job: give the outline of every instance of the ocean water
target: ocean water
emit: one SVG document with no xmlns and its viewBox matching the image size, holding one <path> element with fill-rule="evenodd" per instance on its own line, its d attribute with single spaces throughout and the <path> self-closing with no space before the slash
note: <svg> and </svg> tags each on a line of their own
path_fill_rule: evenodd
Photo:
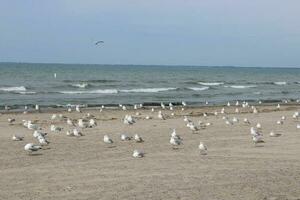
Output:
<svg viewBox="0 0 300 200">
<path fill-rule="evenodd" d="M 178 102 L 185 101 L 192 105 L 201 104 L 207 101 L 217 104 L 222 104 L 228 101 L 234 100 L 265 101 L 275 101 L 285 99 L 296 99 L 300 97 L 300 69 L 286 68 L 255 68 L 233 67 L 206 67 L 184 66 L 157 66 L 93 65 L 71 64 L 38 64 L 16 63 L 0 63 L 0 105 L 7 105 L 16 106 L 36 104 L 47 106 L 73 104 L 106 105 L 143 103 L 150 104 L 164 102 Z M 53 76 L 56 72 L 56 78 Z"/>
</svg>

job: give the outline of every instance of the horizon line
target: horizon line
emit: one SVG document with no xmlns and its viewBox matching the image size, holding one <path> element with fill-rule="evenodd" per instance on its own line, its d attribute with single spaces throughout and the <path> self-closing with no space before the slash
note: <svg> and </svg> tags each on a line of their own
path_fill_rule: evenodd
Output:
<svg viewBox="0 0 300 200">
<path fill-rule="evenodd" d="M 54 65 L 58 64 L 63 65 L 90 65 L 109 66 L 140 66 L 149 67 L 153 66 L 173 67 L 208 67 L 217 68 L 221 67 L 234 68 L 267 68 L 294 69 L 300 68 L 299 66 L 289 66 L 285 67 L 279 66 L 280 67 L 270 66 L 248 66 L 228 65 L 198 65 L 192 64 L 194 65 L 176 64 L 116 64 L 109 64 L 101 63 L 103 64 L 95 63 L 71 63 L 65 62 L 67 63 L 59 62 L 26 62 L 4 61 L 0 61 L 0 64 L 43 64 Z"/>
</svg>

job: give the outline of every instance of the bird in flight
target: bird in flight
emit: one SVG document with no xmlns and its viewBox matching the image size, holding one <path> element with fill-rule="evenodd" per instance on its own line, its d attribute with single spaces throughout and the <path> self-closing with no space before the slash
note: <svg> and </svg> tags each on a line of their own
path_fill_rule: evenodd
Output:
<svg viewBox="0 0 300 200">
<path fill-rule="evenodd" d="M 97 45 L 105 42 L 103 41 L 98 41 L 94 43 L 96 44 L 94 45 Z"/>
</svg>

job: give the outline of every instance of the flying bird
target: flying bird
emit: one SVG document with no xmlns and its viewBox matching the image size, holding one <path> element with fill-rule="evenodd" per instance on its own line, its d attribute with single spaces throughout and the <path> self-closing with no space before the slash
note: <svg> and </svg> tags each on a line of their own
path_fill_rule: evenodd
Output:
<svg viewBox="0 0 300 200">
<path fill-rule="evenodd" d="M 96 44 L 94 45 L 98 45 L 105 42 L 103 41 L 98 41 L 94 43 Z"/>
</svg>

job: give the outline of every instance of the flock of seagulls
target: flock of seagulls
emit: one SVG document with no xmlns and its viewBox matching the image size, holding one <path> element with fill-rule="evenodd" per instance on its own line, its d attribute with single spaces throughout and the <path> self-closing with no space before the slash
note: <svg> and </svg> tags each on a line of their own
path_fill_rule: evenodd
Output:
<svg viewBox="0 0 300 200">
<path fill-rule="evenodd" d="M 88 128 L 93 128 L 98 125 L 95 117 L 89 113 L 85 114 L 82 113 L 82 109 L 80 105 L 76 105 L 74 111 L 82 114 L 81 118 L 76 119 L 72 119 L 62 114 L 53 114 L 50 118 L 51 122 L 50 131 L 54 133 L 58 133 L 64 131 L 64 128 L 58 126 L 53 123 L 57 121 L 66 123 L 67 126 L 66 135 L 72 137 L 79 137 L 84 136 L 83 131 Z M 226 126 L 232 126 L 239 123 L 241 121 L 250 128 L 250 133 L 254 146 L 258 146 L 263 143 L 265 143 L 262 132 L 262 127 L 261 123 L 252 124 L 248 118 L 240 119 L 235 116 L 228 115 L 224 106 L 220 111 L 215 111 L 211 113 L 203 113 L 203 118 L 207 119 L 209 115 L 215 116 L 217 119 L 221 114 Z M 27 120 L 22 120 L 23 127 L 33 131 L 33 136 L 36 140 L 37 144 L 29 143 L 24 146 L 24 150 L 30 154 L 41 150 L 51 143 L 50 142 L 47 137 L 48 134 L 38 125 L 37 121 Z M 196 123 L 187 116 L 183 116 L 183 121 L 188 129 L 194 134 L 212 125 L 212 122 L 205 122 L 200 121 Z M 183 144 L 183 137 L 177 134 L 175 127 L 170 134 L 169 145 L 170 143 L 172 149 L 179 149 Z M 167 106 L 162 102 L 160 107 L 158 107 L 157 118 L 159 120 L 166 120 L 171 117 L 164 113 L 163 110 L 168 109 L 171 111 L 175 110 L 175 106 L 171 103 Z M 234 111 L 236 113 L 241 113 L 240 108 L 250 108 L 251 113 L 258 114 L 258 109 L 254 106 L 250 106 L 248 102 L 242 102 L 236 101 Z M 120 141 L 128 141 L 132 140 L 138 143 L 142 143 L 145 141 L 138 133 L 133 136 L 128 136 L 125 132 L 120 135 Z M 126 114 L 122 121 L 126 125 L 134 125 L 141 118 L 136 118 L 132 115 Z M 103 138 L 103 143 L 108 147 L 114 147 L 114 140 L 106 133 Z M 200 155 L 208 155 L 208 149 L 204 142 L 200 141 L 198 149 Z M 142 150 L 134 149 L 132 155 L 135 158 L 142 158 L 145 154 Z M 22 141 L 25 136 L 16 135 L 12 135 L 12 141 Z M 277 125 L 283 125 L 286 120 L 286 116 L 282 116 L 276 122 Z M 280 137 L 281 133 L 277 133 L 272 130 L 269 135 L 271 137 Z M 299 116 L 299 112 L 294 112 L 292 116 L 293 120 L 298 120 Z M 132 107 L 136 110 L 143 108 L 143 104 L 137 104 Z M 12 118 L 8 118 L 8 122 L 11 126 L 17 121 Z M 127 111 L 127 106 L 119 104 L 119 108 L 124 111 Z M 182 102 L 181 110 L 184 110 L 187 106 L 186 102 Z M 147 114 L 144 119 L 149 120 L 153 118 L 148 115 Z M 35 110 L 40 111 L 40 107 L 36 104 Z M 24 114 L 28 113 L 28 107 L 25 107 Z M 229 101 L 226 105 L 228 107 L 233 107 Z M 69 112 L 74 112 L 70 106 L 67 110 Z M 101 106 L 100 111 L 101 113 L 105 107 L 105 106 Z M 151 112 L 155 113 L 155 108 L 151 108 Z M 278 104 L 275 109 L 280 109 L 280 104 Z M 136 112 L 136 116 L 141 115 L 141 112 Z M 300 124 L 297 124 L 297 128 L 300 129 Z M 173 112 L 169 115 L 173 116 Z"/>
</svg>

